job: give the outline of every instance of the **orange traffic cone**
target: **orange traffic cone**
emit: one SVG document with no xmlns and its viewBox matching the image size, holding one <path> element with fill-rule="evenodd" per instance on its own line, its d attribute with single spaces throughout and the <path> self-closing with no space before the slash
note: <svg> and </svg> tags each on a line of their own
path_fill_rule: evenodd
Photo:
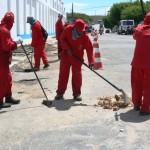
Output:
<svg viewBox="0 0 150 150">
<path fill-rule="evenodd" d="M 95 55 L 94 53 L 94 58 L 95 62 L 94 67 L 95 70 L 102 69 L 103 69 L 103 65 L 101 60 L 101 56 L 99 48 L 99 43 L 97 42 L 98 40 L 98 34 L 95 34 L 93 41 L 93 45 L 94 51 Z"/>
<path fill-rule="evenodd" d="M 95 37 L 96 36 L 98 35 L 97 30 L 93 30 L 95 31 L 92 31 L 91 36 Z"/>
</svg>

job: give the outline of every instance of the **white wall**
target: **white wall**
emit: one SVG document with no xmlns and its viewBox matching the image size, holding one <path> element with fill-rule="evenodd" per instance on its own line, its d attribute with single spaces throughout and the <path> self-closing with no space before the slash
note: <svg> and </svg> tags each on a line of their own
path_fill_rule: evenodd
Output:
<svg viewBox="0 0 150 150">
<path fill-rule="evenodd" d="M 30 25 L 26 23 L 27 18 L 28 16 L 32 16 L 36 19 L 40 21 L 42 25 L 46 28 L 49 33 L 55 33 L 55 24 L 58 18 L 58 14 L 60 13 L 64 15 L 64 18 L 66 18 L 66 13 L 62 10 L 64 10 L 62 2 L 59 0 L 0 0 L 0 20 L 1 20 L 7 11 L 11 11 L 14 13 L 15 17 L 15 22 L 13 27 L 11 31 L 12 37 L 16 37 L 18 35 L 24 35 L 29 34 L 31 33 L 30 26 Z"/>
<path fill-rule="evenodd" d="M 17 16 L 16 18 L 17 14 L 16 16 L 17 12 L 16 5 L 16 0 L 12 0 L 14 1 L 10 0 L 9 7 L 10 5 L 10 11 L 12 11 L 14 13 L 15 17 L 15 22 L 13 27 L 11 31 L 12 36 L 13 38 L 16 37 L 17 33 Z"/>
<path fill-rule="evenodd" d="M 6 12 L 8 9 L 7 1 L 1 0 L 0 5 L 0 18 L 3 18 L 4 14 L 3 12 Z"/>
</svg>

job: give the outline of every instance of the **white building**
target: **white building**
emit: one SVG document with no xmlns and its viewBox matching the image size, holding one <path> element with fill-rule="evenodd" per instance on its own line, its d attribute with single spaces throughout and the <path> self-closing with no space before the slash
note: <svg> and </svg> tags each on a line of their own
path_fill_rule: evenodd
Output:
<svg viewBox="0 0 150 150">
<path fill-rule="evenodd" d="M 36 19 L 40 21 L 44 28 L 48 31 L 49 35 L 55 35 L 55 24 L 58 18 L 58 14 L 63 14 L 65 19 L 66 17 L 66 15 L 64 7 L 62 0 L 0 0 L 0 21 L 7 11 L 11 11 L 14 13 L 15 17 L 15 22 L 13 27 L 11 31 L 12 37 L 15 37 L 19 35 L 23 38 L 29 38 L 31 37 L 31 33 L 30 26 L 26 21 L 28 16 L 32 16 Z"/>
</svg>

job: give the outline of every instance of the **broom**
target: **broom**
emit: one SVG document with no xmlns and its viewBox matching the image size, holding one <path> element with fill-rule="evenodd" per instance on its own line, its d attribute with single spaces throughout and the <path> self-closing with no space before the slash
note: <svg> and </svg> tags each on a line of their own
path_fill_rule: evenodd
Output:
<svg viewBox="0 0 150 150">
<path fill-rule="evenodd" d="M 94 70 L 92 70 L 89 66 L 76 56 L 74 55 L 72 55 L 73 57 L 74 58 L 82 64 L 88 68 L 96 74 L 103 79 L 117 90 L 122 93 L 125 104 L 126 105 L 128 105 L 129 101 L 129 99 L 127 95 L 124 91 L 124 90 L 119 88 L 113 84 L 101 75 Z"/>
</svg>

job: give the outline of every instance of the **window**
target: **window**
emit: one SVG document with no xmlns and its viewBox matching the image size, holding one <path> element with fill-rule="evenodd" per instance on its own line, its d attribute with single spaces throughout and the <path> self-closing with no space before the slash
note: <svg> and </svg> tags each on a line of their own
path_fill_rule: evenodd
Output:
<svg viewBox="0 0 150 150">
<path fill-rule="evenodd" d="M 123 25 L 133 25 L 133 21 L 123 21 Z"/>
</svg>

